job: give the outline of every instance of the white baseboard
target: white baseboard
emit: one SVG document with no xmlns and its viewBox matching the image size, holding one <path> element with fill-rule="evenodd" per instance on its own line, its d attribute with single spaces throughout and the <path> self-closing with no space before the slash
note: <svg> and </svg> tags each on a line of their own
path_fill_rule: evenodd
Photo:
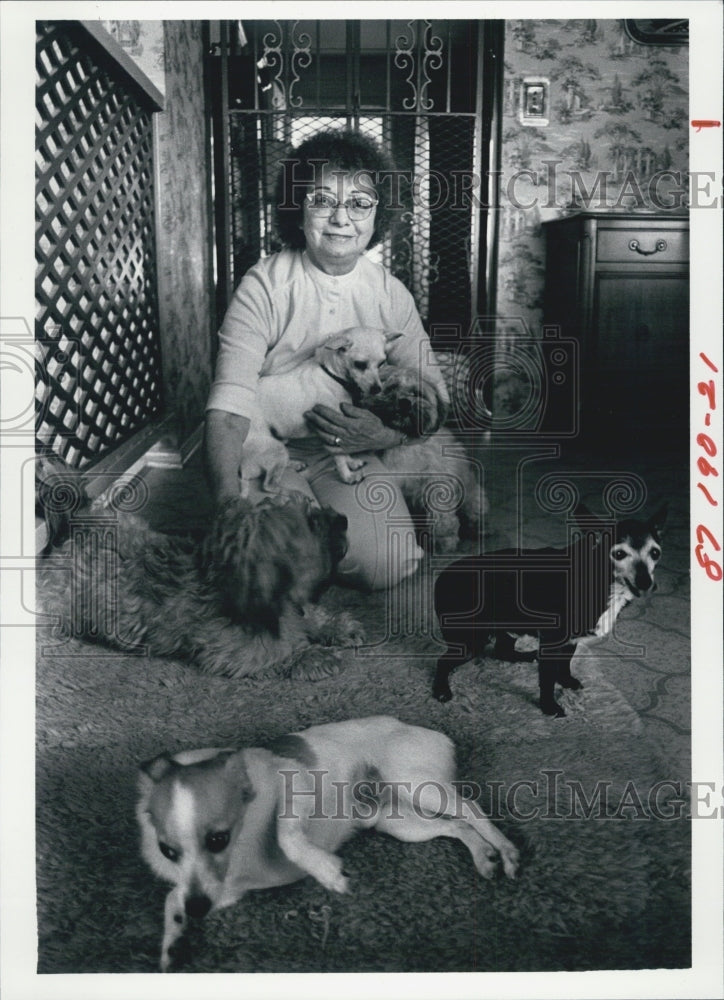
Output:
<svg viewBox="0 0 724 1000">
<path fill-rule="evenodd" d="M 176 444 L 176 436 L 170 419 L 165 419 L 144 429 L 97 463 L 84 475 L 86 491 L 90 499 L 103 501 L 103 497 L 114 487 L 123 482 L 129 482 L 149 468 L 183 469 L 202 444 L 203 438 L 203 421 L 181 445 Z M 42 519 L 36 518 L 35 541 L 36 554 L 43 550 L 47 542 L 47 529 Z"/>
</svg>

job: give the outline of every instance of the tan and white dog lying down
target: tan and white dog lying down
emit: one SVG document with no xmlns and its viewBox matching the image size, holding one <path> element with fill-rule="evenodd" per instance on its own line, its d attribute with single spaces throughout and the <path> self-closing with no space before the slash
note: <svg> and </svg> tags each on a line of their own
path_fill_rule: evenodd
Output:
<svg viewBox="0 0 724 1000">
<path fill-rule="evenodd" d="M 141 831 L 143 857 L 158 876 L 174 884 L 167 897 L 160 969 L 167 972 L 174 963 L 174 947 L 185 932 L 187 917 L 200 917 L 236 902 L 248 891 L 284 885 L 310 875 L 329 890 L 344 894 L 349 888 L 337 850 L 358 831 L 374 827 L 404 842 L 422 842 L 441 836 L 459 839 L 466 845 L 480 874 L 489 879 L 496 872 L 498 855 L 507 877 L 515 877 L 519 852 L 470 799 L 463 798 L 455 782 L 454 745 L 444 734 L 381 716 L 315 726 L 277 739 L 266 748 L 191 750 L 171 756 L 161 755 L 141 767 L 137 816 Z"/>
</svg>

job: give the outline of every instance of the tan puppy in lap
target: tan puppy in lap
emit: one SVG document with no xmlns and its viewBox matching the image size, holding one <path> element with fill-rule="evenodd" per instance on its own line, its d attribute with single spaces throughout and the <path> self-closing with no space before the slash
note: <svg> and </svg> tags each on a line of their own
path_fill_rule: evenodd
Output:
<svg viewBox="0 0 724 1000">
<path fill-rule="evenodd" d="M 342 402 L 351 402 L 353 394 L 380 392 L 379 368 L 386 361 L 388 348 L 401 334 L 365 327 L 353 327 L 333 336 L 316 350 L 313 356 L 288 372 L 263 376 L 259 379 L 256 401 L 257 405 L 243 449 L 242 458 L 242 495 L 249 493 L 249 481 L 261 477 L 263 489 L 270 492 L 278 491 L 281 478 L 289 462 L 285 441 L 309 436 L 310 429 L 303 415 L 319 403 L 337 409 Z M 363 478 L 364 461 L 345 455 L 335 455 L 334 460 L 342 482 L 353 483 Z"/>
</svg>

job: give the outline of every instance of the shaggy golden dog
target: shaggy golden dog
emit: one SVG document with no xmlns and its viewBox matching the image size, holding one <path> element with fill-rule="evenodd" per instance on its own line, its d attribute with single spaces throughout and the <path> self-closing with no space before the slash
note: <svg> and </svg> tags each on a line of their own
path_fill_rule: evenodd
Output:
<svg viewBox="0 0 724 1000">
<path fill-rule="evenodd" d="M 333 647 L 352 647 L 363 640 L 361 626 L 344 613 L 333 615 L 316 604 L 346 550 L 346 518 L 329 510 L 313 508 L 305 497 L 295 496 L 254 505 L 238 497 L 221 506 L 204 539 L 171 536 L 151 529 L 140 517 L 86 498 L 81 475 L 54 459 L 39 459 L 36 466 L 36 507 L 47 523 L 48 542 L 37 564 L 38 606 L 60 633 L 126 650 L 188 661 L 206 673 L 242 678 L 272 671 L 312 679 L 339 672 L 341 659 Z"/>
</svg>

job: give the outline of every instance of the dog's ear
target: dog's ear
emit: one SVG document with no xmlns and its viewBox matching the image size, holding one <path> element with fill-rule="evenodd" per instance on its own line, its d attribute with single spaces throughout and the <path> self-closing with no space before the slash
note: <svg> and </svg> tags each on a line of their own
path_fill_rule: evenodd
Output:
<svg viewBox="0 0 724 1000">
<path fill-rule="evenodd" d="M 227 777 L 231 779 L 238 792 L 241 801 L 245 803 L 250 801 L 255 797 L 255 792 L 247 771 L 244 757 L 245 751 L 239 750 L 229 754 L 224 763 L 224 772 Z"/>
<path fill-rule="evenodd" d="M 168 753 L 162 753 L 154 758 L 141 764 L 139 767 L 140 771 L 151 779 L 155 783 L 161 781 L 172 770 L 179 766 L 171 758 Z"/>
<path fill-rule="evenodd" d="M 223 614 L 234 622 L 241 623 L 256 633 L 266 630 L 277 636 L 284 595 L 294 574 L 283 554 L 288 545 L 287 515 L 284 508 L 258 507 L 240 498 L 233 498 L 220 507 L 201 550 L 202 574 L 215 591 Z M 280 535 L 281 543 L 277 544 L 275 535 Z"/>
<path fill-rule="evenodd" d="M 661 536 L 664 534 L 664 530 L 668 514 L 668 502 L 664 502 L 658 510 L 649 519 L 649 525 L 652 530 L 657 536 Z"/>
<path fill-rule="evenodd" d="M 269 467 L 262 470 L 262 489 L 266 492 L 273 494 L 280 490 L 282 478 L 286 470 L 288 463 L 285 458 L 278 461 L 271 463 Z"/>
<path fill-rule="evenodd" d="M 325 531 L 330 531 L 343 532 L 347 530 L 348 524 L 347 516 L 334 510 L 333 508 L 327 506 L 323 507 L 315 507 L 311 508 L 308 514 L 308 523 L 313 532 L 317 535 L 323 535 Z"/>
<path fill-rule="evenodd" d="M 332 337 L 325 343 L 321 345 L 322 350 L 328 350 L 339 353 L 344 353 L 350 349 L 353 345 L 353 338 L 347 333 L 342 333 Z"/>
</svg>

